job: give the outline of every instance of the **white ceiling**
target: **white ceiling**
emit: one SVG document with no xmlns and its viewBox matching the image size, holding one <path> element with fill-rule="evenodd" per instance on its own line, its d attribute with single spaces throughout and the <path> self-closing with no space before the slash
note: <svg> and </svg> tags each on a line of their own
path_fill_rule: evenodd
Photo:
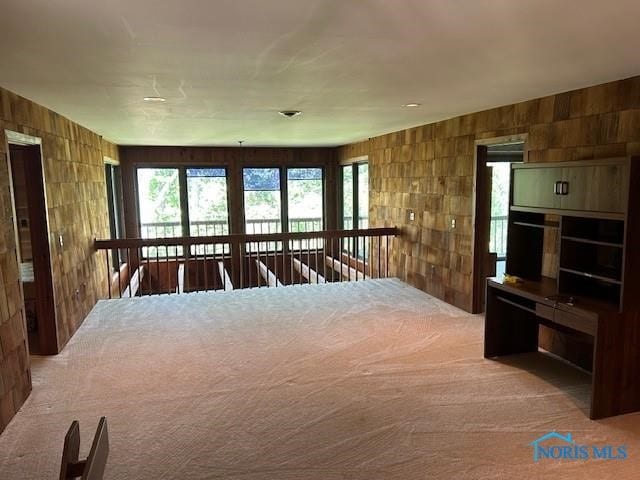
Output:
<svg viewBox="0 0 640 480">
<path fill-rule="evenodd" d="M 0 7 L 0 85 L 48 107 L 118 143 L 160 145 L 232 145 L 243 139 L 246 145 L 337 145 L 474 111 L 640 74 L 640 0 L 629 0 L 291 0 L 2 0 Z M 276 115 L 282 109 L 300 109 L 305 114 L 291 119 Z M 168 98 L 165 104 L 144 103 L 143 96 L 160 95 Z M 420 102 L 421 108 L 402 108 L 407 102 Z"/>
</svg>

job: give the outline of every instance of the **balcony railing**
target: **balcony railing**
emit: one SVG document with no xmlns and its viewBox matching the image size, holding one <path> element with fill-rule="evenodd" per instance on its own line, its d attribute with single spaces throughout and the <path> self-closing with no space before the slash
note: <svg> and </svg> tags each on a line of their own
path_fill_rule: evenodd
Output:
<svg viewBox="0 0 640 480">
<path fill-rule="evenodd" d="M 111 258 L 114 250 L 121 251 L 128 262 L 109 277 L 109 298 L 216 290 L 221 291 L 258 287 L 277 287 L 295 284 L 366 280 L 389 276 L 389 254 L 393 238 L 400 232 L 395 227 L 348 230 L 179 237 L 96 240 L 95 249 L 103 252 L 108 272 L 112 272 Z M 343 249 L 344 244 L 351 245 L 350 249 Z"/>
<path fill-rule="evenodd" d="M 508 216 L 496 216 L 490 218 L 490 238 L 489 251 L 497 253 L 497 260 L 501 261 L 506 259 L 507 236 Z"/>
<path fill-rule="evenodd" d="M 141 238 L 173 238 L 182 236 L 181 222 L 149 222 L 140 224 Z M 208 220 L 206 221 L 189 221 L 189 228 L 190 236 L 217 236 L 229 234 L 227 220 Z M 263 219 L 261 220 L 246 220 L 245 234 L 257 234 L 280 233 L 281 219 Z M 323 219 L 316 217 L 307 218 L 290 218 L 288 222 L 288 232 L 310 232 L 323 230 Z M 147 247 L 141 252 L 144 257 L 149 256 L 153 257 L 157 254 L 161 257 L 168 255 L 182 254 L 181 247 L 170 248 L 165 251 Z M 366 247 L 360 238 L 359 245 L 352 245 L 346 239 L 342 248 L 361 258 L 366 255 Z M 368 217 L 359 217 L 358 228 L 365 230 L 368 226 Z M 344 229 L 353 229 L 353 217 L 344 217 Z M 309 246 L 313 248 L 322 248 L 322 239 L 312 239 Z M 290 248 L 298 248 L 297 240 L 291 240 Z M 281 248 L 281 245 L 268 245 L 269 249 Z M 200 249 L 206 248 L 210 249 L 214 246 L 204 247 L 200 245 Z M 215 248 L 221 249 L 225 247 L 220 245 Z"/>
<path fill-rule="evenodd" d="M 140 234 L 142 238 L 170 238 L 182 236 L 181 222 L 148 222 L 140 224 Z M 207 220 L 205 221 L 190 221 L 190 236 L 215 236 L 229 234 L 227 220 Z M 246 225 L 246 234 L 278 233 L 281 223 L 280 219 L 266 219 L 262 220 L 247 220 Z M 289 232 L 306 232 L 323 230 L 323 218 L 313 217 L 307 218 L 289 218 Z M 358 228 L 362 229 L 368 227 L 368 217 L 359 217 Z M 353 217 L 344 217 L 344 229 L 351 229 L 353 225 Z"/>
</svg>

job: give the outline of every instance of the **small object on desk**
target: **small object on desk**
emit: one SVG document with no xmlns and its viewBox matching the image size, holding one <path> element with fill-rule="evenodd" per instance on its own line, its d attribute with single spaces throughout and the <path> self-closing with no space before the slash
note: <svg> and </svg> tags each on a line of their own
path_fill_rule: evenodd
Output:
<svg viewBox="0 0 640 480">
<path fill-rule="evenodd" d="M 576 302 L 576 298 L 572 296 L 568 295 L 560 294 L 555 294 L 557 295 L 552 295 L 545 297 L 547 299 L 556 303 L 561 303 L 569 306 L 573 306 Z"/>
<path fill-rule="evenodd" d="M 503 282 L 505 283 L 514 284 L 523 283 L 523 282 L 522 278 L 512 275 L 506 274 L 506 272 L 503 276 Z"/>
</svg>

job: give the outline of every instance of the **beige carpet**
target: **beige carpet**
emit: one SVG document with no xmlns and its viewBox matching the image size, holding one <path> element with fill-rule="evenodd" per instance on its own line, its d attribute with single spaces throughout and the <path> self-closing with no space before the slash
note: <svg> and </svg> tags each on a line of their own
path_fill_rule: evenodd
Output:
<svg viewBox="0 0 640 480">
<path fill-rule="evenodd" d="M 198 294 L 100 302 L 62 353 L 56 357 L 33 359 L 34 393 L 0 438 L 0 479 L 57 479 L 62 439 L 71 420 L 80 420 L 85 455 L 100 415 L 108 416 L 112 444 L 106 479 L 493 479 L 640 478 L 640 415 L 630 415 L 594 422 L 586 417 L 589 377 L 544 354 L 533 354 L 499 362 L 482 359 L 483 317 L 469 315 L 393 279 L 352 283 L 232 292 L 225 294 Z M 578 443 L 627 445 L 628 460 L 533 461 L 530 442 L 551 430 L 570 432 Z"/>
</svg>

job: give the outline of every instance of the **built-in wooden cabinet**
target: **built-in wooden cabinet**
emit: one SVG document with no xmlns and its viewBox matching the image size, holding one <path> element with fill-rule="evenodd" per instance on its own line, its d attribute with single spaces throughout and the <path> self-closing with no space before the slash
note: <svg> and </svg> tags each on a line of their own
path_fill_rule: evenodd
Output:
<svg viewBox="0 0 640 480">
<path fill-rule="evenodd" d="M 513 207 L 567 210 L 572 210 L 584 212 L 622 213 L 626 210 L 627 189 L 625 183 L 628 178 L 628 163 L 624 158 L 589 162 L 567 162 L 552 164 L 513 164 Z"/>
<path fill-rule="evenodd" d="M 583 366 L 592 372 L 591 418 L 599 418 L 640 410 L 640 249 L 634 246 L 640 245 L 640 158 L 617 158 L 613 159 L 546 164 L 517 164 L 512 166 L 512 187 L 508 231 L 506 272 L 521 278 L 519 283 L 506 283 L 500 278 L 488 279 L 485 333 L 485 358 L 538 350 L 539 324 L 570 335 L 579 336 L 592 348 L 591 362 Z M 543 257 L 550 247 L 544 242 L 550 238 L 557 239 L 557 245 L 553 245 L 556 279 L 543 276 Z M 555 235 L 544 235 L 551 229 Z"/>
</svg>

